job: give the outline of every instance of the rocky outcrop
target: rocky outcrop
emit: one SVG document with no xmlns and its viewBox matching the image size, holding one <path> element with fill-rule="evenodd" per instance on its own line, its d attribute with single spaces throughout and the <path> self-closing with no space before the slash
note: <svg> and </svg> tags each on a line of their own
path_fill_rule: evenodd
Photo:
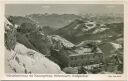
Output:
<svg viewBox="0 0 128 81">
<path fill-rule="evenodd" d="M 62 72 L 59 66 L 45 57 L 44 55 L 33 50 L 27 48 L 23 45 L 19 43 L 17 43 L 15 47 L 15 49 L 10 51 L 6 49 L 6 54 L 5 67 L 6 67 L 5 69 L 6 73 L 24 73 L 29 74 L 33 73 L 44 74 L 62 74 L 65 72 Z"/>
<path fill-rule="evenodd" d="M 22 33 L 22 35 L 19 31 L 18 33 L 17 30 L 14 25 L 10 23 L 6 18 L 5 20 L 5 72 L 8 73 L 22 73 L 29 74 L 33 73 L 44 74 L 62 74 L 64 73 L 57 64 L 53 62 L 47 58 L 45 56 L 47 52 L 40 53 L 37 51 L 36 50 L 35 46 L 33 46 L 33 42 L 36 45 L 41 47 L 41 46 L 43 47 L 37 50 L 41 51 L 39 50 L 43 48 L 43 50 L 48 51 L 46 50 L 47 48 L 47 44 L 45 39 L 46 37 L 44 36 L 43 38 L 43 34 L 39 32 L 40 33 L 35 32 L 37 33 L 30 33 L 32 34 L 28 36 L 32 36 L 31 39 L 32 40 L 34 41 L 32 41 L 28 40 L 27 36 L 26 35 Z M 39 39 L 37 38 L 35 37 L 39 37 Z M 28 32 L 27 34 L 29 34 Z M 44 42 L 43 40 L 45 40 Z M 46 48 L 45 46 L 46 44 Z"/>
</svg>

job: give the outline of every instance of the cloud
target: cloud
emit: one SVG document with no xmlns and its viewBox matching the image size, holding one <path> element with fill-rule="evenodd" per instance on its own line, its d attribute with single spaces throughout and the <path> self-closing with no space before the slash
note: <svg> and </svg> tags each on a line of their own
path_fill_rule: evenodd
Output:
<svg viewBox="0 0 128 81">
<path fill-rule="evenodd" d="M 113 5 L 109 6 L 111 5 L 105 7 L 108 8 L 115 8 L 117 6 L 111 6 Z"/>
<path fill-rule="evenodd" d="M 46 5 L 41 7 L 44 9 L 49 9 L 51 7 L 47 5 Z"/>
</svg>

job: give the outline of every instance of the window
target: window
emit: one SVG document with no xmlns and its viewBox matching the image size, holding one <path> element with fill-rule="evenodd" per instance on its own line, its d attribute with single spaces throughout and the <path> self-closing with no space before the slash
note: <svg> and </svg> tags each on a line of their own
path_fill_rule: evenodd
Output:
<svg viewBox="0 0 128 81">
<path fill-rule="evenodd" d="M 90 59 L 90 56 L 88 56 L 88 59 Z"/>
<path fill-rule="evenodd" d="M 72 64 L 72 67 L 74 67 L 74 64 Z"/>
<path fill-rule="evenodd" d="M 95 58 L 95 55 L 93 55 L 93 58 Z"/>
<path fill-rule="evenodd" d="M 83 57 L 86 58 L 86 56 Z"/>
<path fill-rule="evenodd" d="M 85 56 L 81 56 L 81 59 L 85 58 L 83 57 Z"/>
<path fill-rule="evenodd" d="M 101 54 L 100 56 L 99 54 L 99 58 L 102 58 Z"/>
<path fill-rule="evenodd" d="M 74 60 L 77 60 L 77 57 L 74 57 Z"/>
<path fill-rule="evenodd" d="M 72 60 L 74 60 L 72 56 L 71 59 Z"/>
</svg>

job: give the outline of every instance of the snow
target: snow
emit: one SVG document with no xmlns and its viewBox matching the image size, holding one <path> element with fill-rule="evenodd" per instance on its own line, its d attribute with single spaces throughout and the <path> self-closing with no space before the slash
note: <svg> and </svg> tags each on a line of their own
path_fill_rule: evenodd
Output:
<svg viewBox="0 0 128 81">
<path fill-rule="evenodd" d="M 43 36 L 45 36 L 44 33 L 43 34 L 40 30 L 40 34 Z"/>
<path fill-rule="evenodd" d="M 85 54 L 80 53 L 82 54 L 77 53 L 76 54 L 72 54 L 69 56 L 76 56 L 85 55 Z M 90 55 L 91 54 L 93 55 L 94 53 L 86 53 L 86 55 Z"/>
<path fill-rule="evenodd" d="M 6 30 L 10 30 L 10 26 L 13 26 L 7 19 L 6 17 L 5 20 L 4 25 L 6 26 L 4 26 Z"/>
<path fill-rule="evenodd" d="M 78 54 L 90 53 L 92 50 L 92 49 L 88 47 L 88 48 L 79 47 L 81 48 L 79 49 L 74 50 L 79 53 Z"/>
<path fill-rule="evenodd" d="M 68 20 L 68 22 L 72 22 L 72 20 Z"/>
<path fill-rule="evenodd" d="M 101 27 L 106 26 L 105 24 L 100 24 Z"/>
<path fill-rule="evenodd" d="M 44 55 L 33 50 L 26 48 L 24 45 L 17 43 L 15 49 L 10 51 L 6 49 L 6 64 L 5 62 L 6 69 L 6 73 L 31 73 L 46 74 L 64 74 L 64 72 L 62 72 L 59 66 L 45 57 Z"/>
<path fill-rule="evenodd" d="M 15 23 L 14 27 L 17 28 L 20 26 L 16 24 Z"/>
<path fill-rule="evenodd" d="M 118 49 L 123 47 L 119 44 L 118 44 L 111 42 L 112 46 L 117 50 Z"/>
<path fill-rule="evenodd" d="M 94 67 L 99 67 L 101 65 L 99 64 L 92 64 L 94 65 L 89 65 L 83 67 L 87 69 L 92 69 Z"/>
<path fill-rule="evenodd" d="M 84 24 L 88 27 L 92 27 L 92 28 L 96 26 L 96 23 L 95 22 L 87 21 L 88 22 Z M 92 24 L 92 26 L 87 26 L 90 24 Z"/>
<path fill-rule="evenodd" d="M 75 30 L 79 28 L 77 27 L 81 26 L 79 24 L 74 27 Z"/>
<path fill-rule="evenodd" d="M 7 19 L 6 17 L 5 20 L 5 24 L 9 24 L 9 25 L 13 26 Z"/>
<path fill-rule="evenodd" d="M 18 43 L 17 42 L 17 46 L 16 44 L 14 51 L 17 53 L 22 54 L 27 54 L 27 52 L 31 49 L 26 48 L 25 46 Z"/>
<path fill-rule="evenodd" d="M 73 53 L 69 56 L 74 56 L 85 55 L 94 54 L 94 52 L 92 52 L 92 48 L 88 47 L 89 46 L 85 47 L 87 45 L 84 45 L 84 47 L 80 46 L 77 47 L 80 47 L 74 50 L 76 52 L 74 53 Z M 96 50 L 97 50 L 96 53 L 103 53 L 99 47 L 97 47 Z"/>
<path fill-rule="evenodd" d="M 87 23 L 84 23 L 86 28 L 82 28 L 84 29 L 81 31 L 84 31 L 82 32 L 87 31 L 96 27 L 96 23 L 95 22 L 87 21 Z M 91 24 L 93 26 L 88 26 Z"/>
<path fill-rule="evenodd" d="M 92 49 L 88 47 L 84 48 L 82 47 L 78 47 L 80 48 L 75 49 L 73 53 L 70 54 L 70 56 L 77 56 L 82 55 L 95 54 L 91 52 L 92 50 Z"/>
<path fill-rule="evenodd" d="M 90 29 L 84 28 L 82 28 L 82 32 L 88 31 Z"/>
<path fill-rule="evenodd" d="M 61 37 L 57 35 L 53 35 L 50 37 L 54 40 L 59 41 L 66 47 L 73 47 L 76 46 L 72 43 Z"/>
<path fill-rule="evenodd" d="M 107 37 L 111 37 L 113 36 L 109 36 Z"/>
<path fill-rule="evenodd" d="M 85 40 L 87 41 L 83 41 L 77 45 L 76 44 L 77 47 L 84 46 L 89 43 L 93 43 L 97 44 L 101 43 L 101 40 Z"/>
<path fill-rule="evenodd" d="M 101 49 L 97 47 L 97 53 L 103 53 Z"/>
<path fill-rule="evenodd" d="M 105 31 L 106 30 L 110 28 L 97 28 L 94 32 L 93 30 L 93 34 L 94 34 Z"/>
</svg>

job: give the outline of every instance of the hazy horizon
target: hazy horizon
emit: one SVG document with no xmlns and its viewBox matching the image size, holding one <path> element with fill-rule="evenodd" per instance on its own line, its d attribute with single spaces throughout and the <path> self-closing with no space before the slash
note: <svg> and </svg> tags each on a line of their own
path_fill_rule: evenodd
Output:
<svg viewBox="0 0 128 81">
<path fill-rule="evenodd" d="M 24 16 L 30 14 L 45 14 L 43 13 L 54 14 L 52 13 L 57 14 L 73 14 L 77 15 L 81 14 L 84 15 L 89 13 L 94 14 L 123 14 L 123 5 L 119 4 L 118 5 L 116 4 L 6 4 L 5 9 L 5 15 L 20 16 Z"/>
</svg>

